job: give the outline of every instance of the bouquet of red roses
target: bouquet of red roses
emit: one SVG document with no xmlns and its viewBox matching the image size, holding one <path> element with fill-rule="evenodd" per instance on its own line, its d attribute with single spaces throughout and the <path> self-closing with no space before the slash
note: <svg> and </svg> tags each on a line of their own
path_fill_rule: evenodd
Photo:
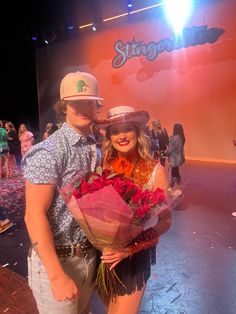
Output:
<svg viewBox="0 0 236 314">
<path fill-rule="evenodd" d="M 81 180 L 73 185 L 68 185 L 64 187 L 60 191 L 66 202 L 69 209 L 77 221 L 92 245 L 96 248 L 101 251 L 108 248 L 117 249 L 125 247 L 143 231 L 153 226 L 157 223 L 159 214 L 168 208 L 168 206 L 164 195 L 164 191 L 159 188 L 152 192 L 148 190 L 147 186 L 142 189 L 129 178 L 106 169 L 104 170 L 99 166 L 95 172 L 91 173 Z M 115 270 L 109 272 L 101 262 L 98 272 L 97 281 L 98 289 L 103 289 L 108 294 L 106 282 L 113 282 L 112 286 L 108 285 L 110 289 L 118 289 L 119 284 L 123 284 L 116 275 Z M 107 279 L 105 276 L 111 277 Z"/>
</svg>

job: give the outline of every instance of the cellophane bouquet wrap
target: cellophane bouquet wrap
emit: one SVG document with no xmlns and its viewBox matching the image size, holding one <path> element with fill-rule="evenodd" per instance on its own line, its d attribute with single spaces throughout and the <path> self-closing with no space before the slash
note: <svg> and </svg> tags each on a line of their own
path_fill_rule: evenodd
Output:
<svg viewBox="0 0 236 314">
<path fill-rule="evenodd" d="M 159 214 L 167 209 L 168 205 L 165 198 L 163 190 L 158 188 L 153 193 L 145 187 L 141 188 L 130 179 L 106 169 L 104 170 L 99 166 L 94 173 L 91 173 L 81 180 L 63 187 L 60 191 L 66 202 L 69 210 L 77 221 L 92 245 L 99 250 L 124 248 L 143 231 L 153 226 L 157 223 Z M 114 268 L 111 272 L 102 262 L 98 268 L 97 281 L 97 287 L 101 295 L 115 295 L 119 290 L 119 286 L 124 284 L 119 280 Z"/>
</svg>

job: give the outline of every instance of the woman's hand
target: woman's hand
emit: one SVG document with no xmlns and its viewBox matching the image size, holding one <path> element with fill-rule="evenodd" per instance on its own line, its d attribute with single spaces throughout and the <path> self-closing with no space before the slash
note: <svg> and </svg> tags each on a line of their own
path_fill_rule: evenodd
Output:
<svg viewBox="0 0 236 314">
<path fill-rule="evenodd" d="M 110 264 L 110 270 L 111 270 L 121 261 L 129 256 L 130 256 L 130 250 L 129 248 L 125 248 L 117 250 L 115 250 L 108 248 L 110 249 L 104 249 L 103 251 L 103 255 L 101 256 L 102 262 L 106 264 Z"/>
</svg>

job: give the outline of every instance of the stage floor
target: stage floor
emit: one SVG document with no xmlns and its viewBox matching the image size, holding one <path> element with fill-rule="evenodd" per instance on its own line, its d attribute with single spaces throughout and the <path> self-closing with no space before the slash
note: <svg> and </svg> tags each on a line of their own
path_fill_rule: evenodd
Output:
<svg viewBox="0 0 236 314">
<path fill-rule="evenodd" d="M 139 313 L 178 314 L 236 314 L 236 308 L 236 217 L 232 217 L 232 212 L 236 211 L 236 165 L 196 162 L 188 162 L 180 169 L 183 176 L 184 198 L 180 206 L 173 210 L 173 220 L 171 229 L 161 237 L 157 251 L 157 265 L 152 268 L 152 275 L 148 283 Z M 14 179 L 0 181 L 0 205 L 5 208 L 5 214 L 14 222 L 14 226 L 4 233 L 0 234 L 0 264 L 24 277 L 27 277 L 26 258 L 29 242 L 23 218 L 24 214 L 24 192 L 22 188 L 22 178 L 18 174 Z M 105 314 L 105 309 L 95 294 L 92 307 L 93 314 Z M 2 304 L 2 297 L 0 303 L 7 308 L 10 304 Z M 0 275 L 0 282 L 5 279 Z"/>
</svg>

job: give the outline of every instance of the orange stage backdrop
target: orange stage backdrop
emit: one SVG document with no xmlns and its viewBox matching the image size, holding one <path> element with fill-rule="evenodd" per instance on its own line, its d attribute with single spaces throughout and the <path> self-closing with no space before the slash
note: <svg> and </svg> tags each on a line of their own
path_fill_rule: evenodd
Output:
<svg viewBox="0 0 236 314">
<path fill-rule="evenodd" d="M 96 32 L 87 31 L 78 39 L 40 49 L 37 53 L 37 63 L 40 119 L 41 131 L 45 128 L 46 123 L 53 119 L 51 106 L 59 97 L 59 82 L 66 73 L 77 70 L 91 72 L 98 78 L 100 93 L 104 98 L 104 106 L 102 118 L 110 107 L 118 105 L 131 105 L 138 109 L 145 109 L 149 111 L 152 118 L 158 118 L 171 135 L 173 124 L 177 122 L 183 124 L 186 137 L 186 159 L 236 163 L 236 148 L 232 144 L 232 139 L 236 137 L 236 22 L 235 14 L 236 10 L 236 2 L 232 0 L 199 5 L 192 15 L 186 26 L 189 30 L 188 36 L 191 44 L 185 48 L 173 49 L 174 35 L 164 17 L 155 17 L 141 18 L 141 12 L 131 24 L 126 18 L 118 22 L 108 22 L 104 28 Z M 115 43 L 120 40 L 125 44 L 133 42 L 133 49 L 128 50 L 129 57 L 123 65 L 119 64 L 125 59 L 124 48 L 119 47 L 121 54 L 116 63 L 112 64 L 119 53 L 115 49 Z M 139 53 L 141 48 L 143 56 L 132 56 Z M 192 34 L 195 26 L 195 35 Z"/>
</svg>

